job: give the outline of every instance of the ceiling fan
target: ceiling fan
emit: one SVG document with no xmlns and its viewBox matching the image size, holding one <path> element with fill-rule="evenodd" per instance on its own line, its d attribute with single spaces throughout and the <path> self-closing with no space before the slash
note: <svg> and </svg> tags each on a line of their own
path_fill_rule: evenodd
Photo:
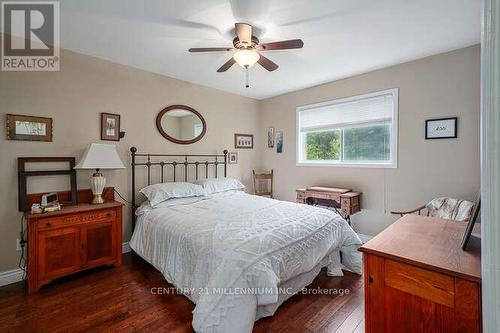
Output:
<svg viewBox="0 0 500 333">
<path fill-rule="evenodd" d="M 237 36 L 233 40 L 233 47 L 199 48 L 190 48 L 188 52 L 201 52 L 234 51 L 233 57 L 220 67 L 216 72 L 226 72 L 234 63 L 238 63 L 242 67 L 247 69 L 258 63 L 268 71 L 273 71 L 277 69 L 278 65 L 260 53 L 260 52 L 264 51 L 294 49 L 302 48 L 304 44 L 301 39 L 287 40 L 283 41 L 266 43 L 260 44 L 258 38 L 252 35 L 252 25 L 245 23 L 235 23 L 235 31 Z"/>
</svg>

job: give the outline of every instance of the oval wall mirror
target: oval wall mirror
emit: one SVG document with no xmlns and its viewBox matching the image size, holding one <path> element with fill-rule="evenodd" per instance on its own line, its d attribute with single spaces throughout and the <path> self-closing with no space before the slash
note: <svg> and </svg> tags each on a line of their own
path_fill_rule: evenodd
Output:
<svg viewBox="0 0 500 333">
<path fill-rule="evenodd" d="M 172 142 L 179 144 L 190 144 L 198 141 L 206 134 L 206 122 L 200 113 L 191 107 L 183 105 L 173 105 L 167 107 L 160 111 L 156 118 L 156 124 L 157 128 L 163 137 Z"/>
</svg>

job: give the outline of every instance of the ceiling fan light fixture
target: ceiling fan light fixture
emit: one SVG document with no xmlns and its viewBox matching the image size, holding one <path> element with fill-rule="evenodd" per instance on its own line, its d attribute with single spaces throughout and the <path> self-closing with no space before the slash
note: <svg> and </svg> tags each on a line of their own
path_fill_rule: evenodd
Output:
<svg viewBox="0 0 500 333">
<path fill-rule="evenodd" d="M 217 70 L 218 73 L 225 72 L 236 63 L 240 66 L 246 69 L 248 75 L 248 69 L 253 66 L 258 62 L 263 68 L 270 72 L 274 71 L 280 67 L 271 60 L 258 52 L 261 51 L 283 50 L 294 49 L 298 49 L 302 48 L 304 44 L 301 39 L 286 40 L 282 41 L 265 43 L 261 44 L 257 38 L 252 33 L 253 28 L 250 24 L 244 23 L 235 23 L 235 30 L 236 36 L 233 40 L 233 48 L 215 47 L 189 48 L 189 52 L 207 52 L 230 51 L 235 51 L 232 57 Z"/>
<path fill-rule="evenodd" d="M 233 56 L 234 60 L 242 67 L 245 68 L 249 68 L 253 66 L 260 59 L 260 55 L 257 51 L 249 49 L 245 49 L 241 50 L 238 50 Z"/>
</svg>

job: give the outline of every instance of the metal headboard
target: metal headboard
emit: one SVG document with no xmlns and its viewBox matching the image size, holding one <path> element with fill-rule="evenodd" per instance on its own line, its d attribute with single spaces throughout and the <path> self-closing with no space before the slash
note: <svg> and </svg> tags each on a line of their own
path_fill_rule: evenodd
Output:
<svg viewBox="0 0 500 333">
<path fill-rule="evenodd" d="M 227 177 L 227 167 L 228 161 L 227 159 L 228 151 L 224 150 L 222 155 L 214 154 L 169 154 L 147 153 L 138 153 L 136 147 L 131 147 L 132 185 L 132 229 L 134 229 L 136 220 L 135 212 L 137 207 L 136 202 L 136 167 L 143 167 L 147 168 L 147 185 L 152 185 L 152 168 L 157 167 L 160 171 L 160 183 L 166 182 L 166 178 L 165 167 L 172 166 L 172 182 L 177 181 L 177 167 L 183 168 L 183 179 L 186 183 L 189 180 L 188 173 L 191 169 L 195 170 L 195 179 L 198 180 L 200 175 L 200 167 L 204 173 L 205 179 L 210 177 L 209 167 L 212 166 L 213 174 L 217 179 L 219 166 L 223 164 L 223 177 Z M 191 165 L 195 168 L 187 168 Z M 168 158 L 168 162 L 163 160 Z"/>
</svg>

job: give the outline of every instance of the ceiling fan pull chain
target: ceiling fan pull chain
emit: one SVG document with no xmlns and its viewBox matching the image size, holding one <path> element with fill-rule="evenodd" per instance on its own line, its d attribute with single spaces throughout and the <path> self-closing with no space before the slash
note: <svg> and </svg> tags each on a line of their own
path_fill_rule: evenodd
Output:
<svg viewBox="0 0 500 333">
<path fill-rule="evenodd" d="M 248 68 L 249 70 L 248 66 L 245 66 L 245 87 L 248 88 L 249 88 L 249 73 Z"/>
</svg>

